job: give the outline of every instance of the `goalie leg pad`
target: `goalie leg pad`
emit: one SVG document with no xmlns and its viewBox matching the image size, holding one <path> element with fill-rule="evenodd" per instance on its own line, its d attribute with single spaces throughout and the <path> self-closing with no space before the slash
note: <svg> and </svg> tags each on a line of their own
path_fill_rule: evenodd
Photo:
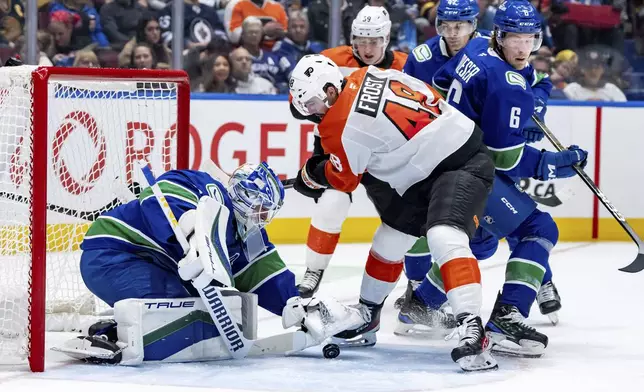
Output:
<svg viewBox="0 0 644 392">
<path fill-rule="evenodd" d="M 187 362 L 227 359 L 231 357 L 201 299 L 197 297 L 178 299 L 129 299 L 116 302 L 114 309 L 114 317 L 117 324 L 117 343 L 98 335 L 74 338 L 54 350 L 63 352 L 76 359 L 82 359 L 89 362 L 116 363 L 132 366 L 140 364 L 144 361 Z M 257 298 L 255 294 L 241 293 L 231 289 L 223 289 L 222 296 L 236 322 L 241 328 L 246 339 L 255 339 L 257 335 Z M 112 343 L 109 347 L 105 342 Z"/>
</svg>

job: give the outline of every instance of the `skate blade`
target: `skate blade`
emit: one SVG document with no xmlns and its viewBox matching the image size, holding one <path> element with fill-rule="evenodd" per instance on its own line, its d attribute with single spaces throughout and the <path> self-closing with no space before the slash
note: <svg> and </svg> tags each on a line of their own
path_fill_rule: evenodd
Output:
<svg viewBox="0 0 644 392">
<path fill-rule="evenodd" d="M 524 339 L 520 340 L 518 344 L 508 339 L 504 335 L 496 333 L 488 333 L 488 337 L 493 346 L 490 350 L 496 354 L 499 354 L 517 357 L 532 358 L 540 358 L 544 353 L 546 348 L 542 343 Z"/>
<path fill-rule="evenodd" d="M 492 357 L 488 350 L 481 353 L 481 354 L 469 356 L 466 356 L 457 360 L 458 365 L 460 366 L 463 371 L 468 372 L 485 371 L 498 369 L 498 364 L 496 360 Z"/>
<path fill-rule="evenodd" d="M 377 342 L 377 338 L 375 333 L 366 333 L 349 339 L 345 339 L 334 337 L 331 338 L 331 343 L 337 344 L 341 348 L 349 348 L 370 347 L 374 346 Z"/>
<path fill-rule="evenodd" d="M 555 326 L 559 323 L 559 321 L 558 312 L 554 312 L 547 314 L 547 316 L 554 327 Z"/>
<path fill-rule="evenodd" d="M 404 323 L 398 320 L 396 326 L 394 330 L 394 334 L 398 336 L 403 336 L 421 339 L 443 339 L 452 331 L 447 329 L 441 328 L 435 328 L 429 327 L 425 325 L 419 324 L 412 324 Z"/>
</svg>

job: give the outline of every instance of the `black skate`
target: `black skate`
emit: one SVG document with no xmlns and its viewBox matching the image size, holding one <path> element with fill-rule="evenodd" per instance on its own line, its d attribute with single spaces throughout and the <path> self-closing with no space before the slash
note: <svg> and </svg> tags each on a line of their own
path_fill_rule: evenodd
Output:
<svg viewBox="0 0 644 392">
<path fill-rule="evenodd" d="M 557 312 L 561 309 L 561 300 L 557 290 L 553 282 L 552 281 L 542 284 L 537 294 L 537 300 L 541 314 L 548 316 L 548 317 L 553 325 L 557 325 L 558 321 L 559 321 Z"/>
<path fill-rule="evenodd" d="M 117 342 L 117 323 L 113 320 L 102 320 L 89 327 L 88 332 L 88 336 L 78 336 L 65 342 L 61 347 L 53 347 L 51 350 L 61 352 L 71 357 L 88 363 L 101 364 L 117 364 L 121 362 L 122 358 L 122 352 L 125 345 Z"/>
<path fill-rule="evenodd" d="M 394 303 L 394 309 L 401 309 L 402 306 L 404 302 L 408 291 L 409 291 L 411 285 L 411 290 L 413 291 L 414 290 L 420 285 L 421 281 L 413 280 L 408 280 L 407 287 L 406 291 L 404 292 L 402 296 L 397 299 Z"/>
<path fill-rule="evenodd" d="M 457 347 L 452 350 L 451 357 L 454 362 L 458 363 L 462 370 L 467 371 L 476 371 L 493 370 L 498 368 L 498 364 L 489 351 L 489 347 L 490 343 L 483 328 L 481 318 L 473 314 L 466 313 L 462 313 L 457 316 L 458 326 L 445 340 L 448 340 L 457 335 L 459 336 L 459 342 Z"/>
<path fill-rule="evenodd" d="M 364 320 L 369 320 L 368 322 L 352 330 L 346 330 L 337 334 L 332 338 L 332 342 L 342 347 L 367 347 L 374 346 L 377 341 L 376 333 L 380 327 L 380 315 L 383 304 L 376 305 L 360 299 L 359 305 L 351 305 L 362 311 Z"/>
<path fill-rule="evenodd" d="M 318 289 L 323 275 L 325 270 L 314 270 L 307 268 L 301 283 L 297 286 L 299 293 L 300 297 L 305 298 L 309 298 L 313 296 Z"/>
<path fill-rule="evenodd" d="M 447 312 L 448 304 L 446 303 L 439 309 L 434 309 L 428 306 L 418 297 L 413 289 L 412 285 L 408 285 L 405 296 L 405 300 L 398 315 L 398 322 L 393 334 L 404 336 L 410 336 L 428 338 L 444 337 L 453 329 L 458 325 L 453 314 Z"/>
<path fill-rule="evenodd" d="M 499 303 L 497 297 L 497 302 L 485 329 L 493 345 L 492 350 L 493 352 L 525 357 L 534 358 L 542 356 L 548 343 L 547 335 L 537 332 L 535 328 L 527 325 L 524 318 L 515 306 Z"/>
</svg>

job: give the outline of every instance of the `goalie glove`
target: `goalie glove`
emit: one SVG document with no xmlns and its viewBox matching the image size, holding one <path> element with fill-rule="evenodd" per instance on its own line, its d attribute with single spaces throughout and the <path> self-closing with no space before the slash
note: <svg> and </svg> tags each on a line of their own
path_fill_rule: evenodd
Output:
<svg viewBox="0 0 644 392">
<path fill-rule="evenodd" d="M 312 298 L 291 297 L 282 311 L 282 324 L 285 329 L 294 326 L 298 325 L 303 328 L 319 343 L 340 332 L 348 329 L 352 329 L 369 322 L 368 315 L 361 313 L 358 309 L 346 306 L 332 298 L 320 299 L 314 295 Z"/>
</svg>

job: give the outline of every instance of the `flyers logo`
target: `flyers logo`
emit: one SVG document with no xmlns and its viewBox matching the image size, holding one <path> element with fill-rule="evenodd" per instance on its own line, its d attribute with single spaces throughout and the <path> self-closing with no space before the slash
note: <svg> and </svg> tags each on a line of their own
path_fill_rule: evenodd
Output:
<svg viewBox="0 0 644 392">
<path fill-rule="evenodd" d="M 329 159 L 333 166 L 340 172 L 342 172 L 343 168 L 341 161 L 338 157 L 333 154 L 330 154 L 330 158 Z"/>
</svg>

